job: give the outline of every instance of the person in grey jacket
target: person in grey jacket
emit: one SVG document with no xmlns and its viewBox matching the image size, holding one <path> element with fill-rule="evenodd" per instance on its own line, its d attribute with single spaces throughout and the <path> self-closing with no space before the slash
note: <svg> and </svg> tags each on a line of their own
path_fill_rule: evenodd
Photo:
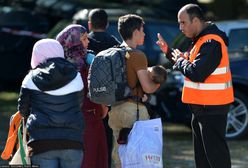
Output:
<svg viewBox="0 0 248 168">
<path fill-rule="evenodd" d="M 81 76 L 74 64 L 71 63 L 64 58 L 64 51 L 61 45 L 58 41 L 51 39 L 42 39 L 35 43 L 32 54 L 31 63 L 32 68 L 23 80 L 18 101 L 18 109 L 23 117 L 27 120 L 27 130 L 29 135 L 28 148 L 28 153 L 31 158 L 32 165 L 38 165 L 42 168 L 79 168 L 81 164 L 83 156 L 83 144 L 82 140 L 84 125 L 83 116 L 81 110 L 83 83 Z"/>
</svg>

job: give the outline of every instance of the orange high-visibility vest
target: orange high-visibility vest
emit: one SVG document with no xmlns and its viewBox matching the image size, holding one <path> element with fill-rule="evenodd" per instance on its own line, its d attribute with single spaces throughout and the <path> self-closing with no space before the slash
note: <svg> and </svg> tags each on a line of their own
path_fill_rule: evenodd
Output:
<svg viewBox="0 0 248 168">
<path fill-rule="evenodd" d="M 10 124 L 8 135 L 7 142 L 6 140 L 5 148 L 1 155 L 1 158 L 4 160 L 8 160 L 10 157 L 16 144 L 17 137 L 18 131 L 18 129 L 20 125 L 22 116 L 21 115 L 19 111 L 17 111 L 13 116 L 12 120 Z"/>
<path fill-rule="evenodd" d="M 218 41 L 221 45 L 222 54 L 222 58 L 219 65 L 211 75 L 207 77 L 203 83 L 190 81 L 190 79 L 185 77 L 183 90 L 182 95 L 182 101 L 189 104 L 208 105 L 221 105 L 228 104 L 234 101 L 232 82 L 231 71 L 230 73 L 229 62 L 228 53 L 227 48 L 223 40 L 219 35 L 210 34 L 200 37 L 190 52 L 189 61 L 192 62 L 194 61 L 202 45 L 209 40 L 214 40 Z"/>
</svg>

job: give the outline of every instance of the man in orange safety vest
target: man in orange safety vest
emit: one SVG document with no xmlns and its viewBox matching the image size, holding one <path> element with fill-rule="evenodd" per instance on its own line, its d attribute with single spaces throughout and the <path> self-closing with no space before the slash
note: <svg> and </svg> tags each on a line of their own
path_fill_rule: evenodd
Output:
<svg viewBox="0 0 248 168">
<path fill-rule="evenodd" d="M 231 104 L 234 100 L 231 73 L 229 67 L 229 62 L 227 49 L 228 39 L 225 33 L 218 29 L 215 23 L 207 22 L 200 7 L 195 4 L 187 4 L 180 9 L 178 13 L 178 18 L 179 28 L 185 36 L 192 39 L 192 46 L 188 53 L 183 53 L 177 49 L 174 50 L 170 49 L 160 34 L 158 34 L 158 39 L 157 43 L 170 61 L 174 64 L 173 68 L 182 72 L 185 77 L 182 95 L 182 101 L 188 104 L 192 113 L 192 126 L 195 160 L 196 168 L 231 168 L 230 153 L 225 138 L 227 119 L 227 114 Z"/>
</svg>

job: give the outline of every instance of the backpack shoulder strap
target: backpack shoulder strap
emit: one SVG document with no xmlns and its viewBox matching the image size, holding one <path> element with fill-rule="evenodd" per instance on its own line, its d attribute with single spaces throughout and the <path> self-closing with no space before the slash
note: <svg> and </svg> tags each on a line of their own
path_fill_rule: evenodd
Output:
<svg viewBox="0 0 248 168">
<path fill-rule="evenodd" d="M 134 49 L 128 46 L 120 45 L 116 46 L 113 47 L 118 48 L 125 49 L 127 51 L 136 51 L 134 50 L 140 51 L 138 49 Z"/>
</svg>

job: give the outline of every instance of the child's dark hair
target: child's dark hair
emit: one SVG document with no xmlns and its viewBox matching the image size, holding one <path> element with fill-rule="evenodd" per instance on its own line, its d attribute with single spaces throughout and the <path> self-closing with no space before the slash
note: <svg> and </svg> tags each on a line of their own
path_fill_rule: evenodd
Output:
<svg viewBox="0 0 248 168">
<path fill-rule="evenodd" d="M 153 74 L 152 80 L 156 83 L 161 84 L 165 81 L 166 81 L 167 77 L 167 72 L 166 70 L 163 66 L 159 65 L 155 65 L 157 66 L 153 66 L 152 69 L 154 73 Z"/>
</svg>

